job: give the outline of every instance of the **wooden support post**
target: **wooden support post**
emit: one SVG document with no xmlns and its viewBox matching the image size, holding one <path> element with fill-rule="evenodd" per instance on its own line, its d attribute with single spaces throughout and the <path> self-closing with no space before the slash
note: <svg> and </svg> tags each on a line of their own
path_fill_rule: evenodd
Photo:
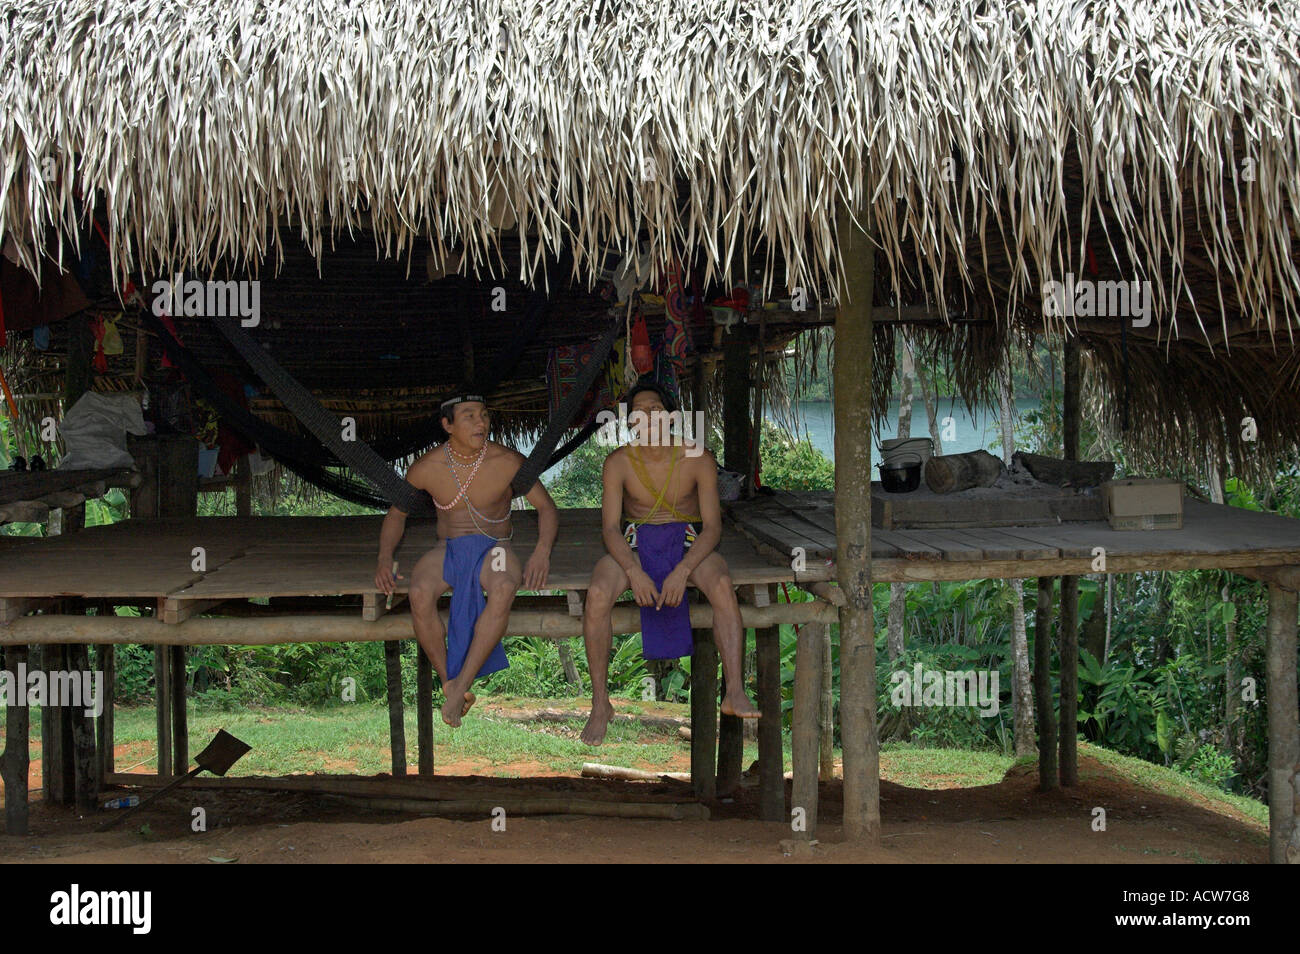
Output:
<svg viewBox="0 0 1300 954">
<path fill-rule="evenodd" d="M 25 835 L 29 833 L 29 800 L 28 777 L 30 762 L 30 710 L 27 705 L 11 705 L 6 706 L 5 725 L 5 746 L 0 759 L 0 775 L 4 787 L 6 834 L 11 835 Z M 4 668 L 12 673 L 16 691 L 26 692 L 26 687 L 18 685 L 18 668 L 28 663 L 29 651 L 27 646 L 6 646 L 4 654 Z"/>
<path fill-rule="evenodd" d="M 792 765 L 793 771 L 792 812 L 803 812 L 804 831 L 795 833 L 806 839 L 815 838 L 818 814 L 818 787 L 820 718 L 823 665 L 823 648 L 827 627 L 823 624 L 806 624 L 799 629 L 796 646 L 794 698 L 792 721 Z"/>
<path fill-rule="evenodd" d="M 1055 577 L 1038 577 L 1037 582 L 1037 597 L 1035 617 L 1035 634 L 1033 678 L 1038 739 L 1040 789 L 1044 791 L 1055 790 L 1058 786 L 1056 739 L 1056 720 L 1052 697 L 1051 664 L 1052 639 L 1050 634 Z"/>
<path fill-rule="evenodd" d="M 234 466 L 235 486 L 235 504 L 236 516 L 251 516 L 251 470 L 247 455 L 237 458 Z"/>
<path fill-rule="evenodd" d="M 1269 859 L 1272 864 L 1300 864 L 1300 728 L 1297 716 L 1297 652 L 1298 594 L 1272 583 L 1269 587 L 1266 652 L 1270 838 L 1269 843 Z"/>
<path fill-rule="evenodd" d="M 424 776 L 432 776 L 434 772 L 433 724 L 433 671 L 431 661 L 417 642 L 416 648 L 417 668 L 416 704 L 417 715 L 418 774 Z"/>
<path fill-rule="evenodd" d="M 395 639 L 384 642 L 386 670 L 387 696 L 390 730 L 390 742 L 392 757 L 392 776 L 401 777 L 406 775 L 407 768 L 401 671 L 401 643 Z"/>
<path fill-rule="evenodd" d="M 721 714 L 719 720 L 716 791 L 719 796 L 729 795 L 739 788 L 743 772 L 743 750 L 744 720 L 734 716 Z M 720 695 L 725 698 L 727 687 L 724 673 L 720 683 Z"/>
<path fill-rule="evenodd" d="M 786 819 L 780 680 L 780 649 L 779 626 L 756 630 L 757 703 L 762 715 L 758 725 L 758 739 L 760 779 L 760 814 L 764 821 L 782 821 Z"/>
<path fill-rule="evenodd" d="M 718 696 L 718 655 L 711 630 L 697 629 L 693 631 L 694 645 L 692 656 L 690 695 L 691 719 L 691 777 L 695 797 L 703 799 L 713 799 L 716 795 L 716 759 Z"/>
<path fill-rule="evenodd" d="M 96 646 L 96 663 L 103 676 L 103 697 L 102 710 L 97 721 L 97 745 L 100 755 L 100 777 L 102 781 L 115 771 L 115 731 L 114 727 L 115 687 L 115 648 L 112 644 Z"/>
<path fill-rule="evenodd" d="M 171 681 L 170 646 L 160 645 L 154 649 L 154 668 L 157 748 L 157 773 L 161 778 L 173 775 L 172 759 L 173 753 L 172 743 L 171 696 L 170 685 Z"/>
<path fill-rule="evenodd" d="M 870 452 L 872 404 L 874 245 L 868 234 L 854 222 L 849 210 L 841 206 L 837 213 L 839 264 L 843 278 L 835 322 L 834 377 L 836 570 L 846 605 L 840 609 L 841 659 L 841 716 L 844 780 L 843 831 L 847 840 L 878 843 L 880 834 L 879 757 L 876 721 L 876 682 L 870 534 L 871 519 Z M 870 230 L 868 209 L 858 211 Z"/>
<path fill-rule="evenodd" d="M 83 815 L 92 813 L 96 807 L 99 791 L 99 780 L 94 729 L 91 716 L 87 714 L 89 700 L 83 698 L 83 704 L 68 706 L 66 710 L 72 734 L 72 747 L 74 767 L 73 789 L 76 811 Z M 67 666 L 69 673 L 90 674 L 89 654 L 87 644 L 75 644 L 68 647 Z M 83 686 L 87 685 L 85 677 L 79 675 Z"/>
<path fill-rule="evenodd" d="M 1060 597 L 1059 702 L 1060 721 L 1059 740 L 1059 777 L 1062 786 L 1074 786 L 1078 781 L 1077 740 L 1078 675 L 1078 607 L 1079 581 L 1077 576 L 1061 577 Z M 1081 399 L 1081 357 L 1077 339 L 1071 337 L 1066 340 L 1064 351 L 1063 430 L 1065 460 L 1078 461 L 1080 454 Z"/>
<path fill-rule="evenodd" d="M 41 709 L 42 771 L 43 800 L 54 804 L 71 805 L 75 798 L 75 764 L 71 724 L 66 707 L 52 704 L 48 701 Z M 67 670 L 67 658 L 70 646 L 41 646 L 41 665 L 48 683 L 56 674 Z"/>
<path fill-rule="evenodd" d="M 752 475 L 749 470 L 751 436 L 750 373 L 750 336 L 748 327 L 738 321 L 723 338 L 723 420 L 724 464 L 728 469 L 746 476 L 745 486 L 747 495 L 752 491 Z"/>
<path fill-rule="evenodd" d="M 170 670 L 169 687 L 171 694 L 171 707 L 174 751 L 173 766 L 176 774 L 185 774 L 189 769 L 187 706 L 187 681 L 186 647 L 178 645 L 170 647 Z"/>
<path fill-rule="evenodd" d="M 820 726 L 820 780 L 829 782 L 835 778 L 834 754 L 833 658 L 830 627 L 823 624 L 818 627 L 822 634 L 822 642 Z"/>
<path fill-rule="evenodd" d="M 68 346 L 65 367 L 63 409 L 65 415 L 91 386 L 93 382 L 92 360 L 94 351 L 94 337 L 91 327 L 89 314 L 83 311 L 70 316 L 65 323 Z"/>
</svg>

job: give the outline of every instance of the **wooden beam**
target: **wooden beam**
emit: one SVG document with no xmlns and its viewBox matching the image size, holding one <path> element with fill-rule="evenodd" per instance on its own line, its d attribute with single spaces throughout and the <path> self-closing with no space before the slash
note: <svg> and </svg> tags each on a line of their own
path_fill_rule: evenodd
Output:
<svg viewBox="0 0 1300 954">
<path fill-rule="evenodd" d="M 115 771 L 115 728 L 114 724 L 115 708 L 115 646 L 110 644 L 96 646 L 96 663 L 104 677 L 102 710 L 97 722 L 97 745 L 100 755 L 100 777 L 102 781 Z"/>
<path fill-rule="evenodd" d="M 388 598 L 385 594 L 373 593 L 363 593 L 362 619 L 371 623 L 385 615 L 393 609 L 400 607 L 407 599 L 407 594 L 395 593 L 392 598 L 392 607 L 388 607 Z"/>
<path fill-rule="evenodd" d="M 870 439 L 872 424 L 872 395 L 874 263 L 875 247 L 867 231 L 855 223 L 848 209 L 842 206 L 836 211 L 840 269 L 843 277 L 835 323 L 834 367 L 836 571 L 847 604 L 839 609 L 841 641 L 841 713 L 844 777 L 843 833 L 848 841 L 878 843 L 880 834 L 879 757 L 876 722 L 876 682 L 872 600 Z M 858 210 L 870 230 L 869 210 Z"/>
<path fill-rule="evenodd" d="M 172 723 L 170 709 L 172 696 L 170 690 L 171 674 L 170 655 L 170 643 L 158 642 L 155 646 L 154 652 L 155 706 L 155 720 L 157 751 L 157 774 L 161 777 L 168 777 L 172 775 Z"/>
<path fill-rule="evenodd" d="M 766 821 L 786 821 L 780 677 L 780 644 L 778 627 L 771 627 L 756 633 L 757 703 L 761 713 L 758 728 L 760 817 Z"/>
<path fill-rule="evenodd" d="M 1293 592 L 1300 592 L 1300 566 L 1282 566 L 1278 567 L 1244 567 L 1238 568 L 1233 571 L 1239 575 Z"/>
<path fill-rule="evenodd" d="M 100 779 L 94 727 L 85 705 L 72 705 L 66 709 L 72 732 L 74 772 L 73 787 L 76 810 L 84 816 L 93 812 L 97 807 Z M 68 668 L 70 672 L 90 674 L 89 652 L 85 643 L 68 646 Z"/>
<path fill-rule="evenodd" d="M 169 648 L 170 658 L 170 670 L 169 687 L 171 694 L 172 735 L 174 756 L 173 765 L 176 775 L 188 773 L 189 765 L 187 703 L 187 648 L 181 644 Z"/>
<path fill-rule="evenodd" d="M 825 624 L 806 624 L 797 633 L 792 724 L 792 766 L 793 772 L 792 811 L 802 811 L 805 830 L 795 836 L 810 840 L 816 837 L 818 813 L 819 747 L 820 698 L 823 674 L 823 641 L 828 632 Z"/>
<path fill-rule="evenodd" d="M 1297 722 L 1297 648 L 1298 598 L 1295 592 L 1270 584 L 1268 605 L 1266 654 L 1270 837 L 1269 842 L 1269 862 L 1277 864 L 1300 864 L 1300 727 Z"/>
<path fill-rule="evenodd" d="M 27 597 L 0 597 L 0 625 L 7 624 L 31 612 L 53 607 L 57 601 L 53 598 Z"/>
<path fill-rule="evenodd" d="M 1052 696 L 1051 669 L 1051 650 L 1053 641 L 1050 636 L 1055 578 L 1048 576 L 1037 578 L 1037 597 L 1035 619 L 1035 633 L 1033 677 L 1038 738 L 1040 790 L 1045 791 L 1055 790 L 1059 785 L 1056 744 L 1057 736 L 1056 714 Z"/>
<path fill-rule="evenodd" d="M 412 638 L 410 616 L 390 614 L 375 622 L 364 622 L 356 614 L 328 615 L 301 614 L 285 616 L 233 617 L 196 617 L 171 627 L 145 617 L 25 616 L 0 629 L 0 645 L 68 643 L 166 645 L 272 645 L 297 642 L 369 642 Z M 743 626 L 762 629 L 783 623 L 828 622 L 836 619 L 836 608 L 820 601 L 761 607 L 740 606 Z M 583 620 L 568 616 L 566 610 L 512 610 L 508 622 L 507 635 L 529 635 L 555 639 L 581 637 Z M 639 607 L 620 604 L 612 612 L 613 633 L 626 634 L 641 632 Z M 713 610 L 708 604 L 691 604 L 690 613 L 692 629 L 713 629 Z M 440 611 L 445 625 L 448 613 Z"/>
<path fill-rule="evenodd" d="M 581 618 L 584 614 L 584 604 L 583 591 L 575 590 L 567 590 L 565 593 L 569 615 L 575 617 Z"/>
<path fill-rule="evenodd" d="M 159 614 L 163 622 L 169 625 L 174 625 L 206 612 L 222 604 L 225 600 L 219 599 L 204 600 L 200 599 L 181 599 L 174 597 L 167 597 L 160 601 Z"/>
<path fill-rule="evenodd" d="M 691 774 L 693 791 L 697 798 L 712 799 L 716 796 L 716 754 L 718 699 L 718 653 L 712 639 L 712 629 L 697 629 L 693 627 L 694 645 L 692 660 L 690 691 L 691 729 Z"/>
</svg>

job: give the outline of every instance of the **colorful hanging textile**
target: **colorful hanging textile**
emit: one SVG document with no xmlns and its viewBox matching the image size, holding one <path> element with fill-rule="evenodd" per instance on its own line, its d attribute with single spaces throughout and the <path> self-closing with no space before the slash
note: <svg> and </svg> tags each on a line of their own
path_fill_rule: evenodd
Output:
<svg viewBox="0 0 1300 954">
<path fill-rule="evenodd" d="M 575 385 L 582 370 L 591 359 L 599 342 L 574 345 L 562 345 L 551 349 L 548 359 L 547 376 L 549 392 L 549 410 L 552 417 Z M 611 350 L 604 372 L 598 376 L 573 422 L 575 427 L 583 426 L 600 411 L 613 405 L 623 392 L 625 338 L 620 338 Z"/>
<path fill-rule="evenodd" d="M 689 327 L 690 312 L 682 276 L 682 270 L 679 262 L 674 262 L 669 270 L 665 301 L 665 326 L 663 334 L 663 350 L 670 359 L 675 369 L 679 375 L 684 369 L 685 358 L 692 345 Z"/>
</svg>

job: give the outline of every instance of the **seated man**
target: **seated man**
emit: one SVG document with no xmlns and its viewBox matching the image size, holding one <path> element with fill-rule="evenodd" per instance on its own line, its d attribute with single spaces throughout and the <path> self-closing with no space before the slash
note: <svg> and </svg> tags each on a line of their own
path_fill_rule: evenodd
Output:
<svg viewBox="0 0 1300 954">
<path fill-rule="evenodd" d="M 754 719 L 760 715 L 744 691 L 742 675 L 743 630 L 740 612 L 725 560 L 715 549 L 721 538 L 721 512 L 714 455 L 682 440 L 658 441 L 652 435 L 663 434 L 662 416 L 672 403 L 658 385 L 642 383 L 635 387 L 627 398 L 632 441 L 608 454 L 603 469 L 602 533 L 607 552 L 594 567 L 584 613 L 584 637 L 593 693 L 592 711 L 580 737 L 589 745 L 602 743 L 613 711 L 608 698 L 607 679 L 612 640 L 611 611 L 617 597 L 630 587 L 641 610 L 643 654 L 646 659 L 675 658 L 692 653 L 693 642 L 685 591 L 689 583 L 705 593 L 714 610 L 714 638 L 720 652 L 727 689 L 721 708 L 725 714 Z"/>
<path fill-rule="evenodd" d="M 558 526 L 557 507 L 539 480 L 525 496 L 538 511 L 538 542 L 523 569 L 511 548 L 511 482 L 525 458 L 517 452 L 488 440 L 489 413 L 481 395 L 459 394 L 442 403 L 439 412 L 449 440 L 426 453 L 408 469 L 406 480 L 431 494 L 438 509 L 438 545 L 419 560 L 412 571 L 409 598 L 415 634 L 441 680 L 446 699 L 441 718 L 455 728 L 476 699 L 470 688 L 474 679 L 508 667 L 501 645 L 513 601 L 522 580 L 525 588 L 538 589 L 545 584 Z M 396 580 L 406 578 L 393 573 L 393 554 L 405 530 L 406 514 L 393 506 L 383 522 L 375 584 L 382 593 L 392 594 Z M 453 590 L 448 630 L 445 634 L 435 604 L 449 587 Z"/>
</svg>

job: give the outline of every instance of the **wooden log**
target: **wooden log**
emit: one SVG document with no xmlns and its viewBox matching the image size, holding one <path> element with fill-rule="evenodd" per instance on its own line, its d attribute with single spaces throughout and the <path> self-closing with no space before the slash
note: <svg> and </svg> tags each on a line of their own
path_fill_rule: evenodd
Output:
<svg viewBox="0 0 1300 954">
<path fill-rule="evenodd" d="M 697 798 L 710 799 L 716 797 L 716 754 L 718 702 L 718 654 L 712 639 L 712 630 L 695 630 L 690 687 L 690 699 L 692 727 L 691 750 L 691 772 L 693 791 Z"/>
<path fill-rule="evenodd" d="M 103 707 L 97 722 L 97 744 L 100 755 L 100 774 L 101 782 L 115 771 L 115 729 L 114 725 L 115 705 L 115 647 L 111 645 L 101 645 L 96 647 L 96 662 L 103 675 Z"/>
<path fill-rule="evenodd" d="M 87 714 L 87 705 L 69 705 L 66 711 L 71 728 L 72 738 L 74 803 L 77 811 L 83 815 L 92 813 L 97 807 L 100 776 L 98 770 L 94 728 L 91 716 Z M 91 670 L 88 649 L 84 643 L 68 647 L 67 657 L 68 671 L 89 674 Z"/>
<path fill-rule="evenodd" d="M 1296 675 L 1298 604 L 1297 593 L 1270 584 L 1267 623 L 1267 708 L 1269 787 L 1269 860 L 1275 864 L 1300 864 L 1300 728 L 1297 723 L 1297 688 Z"/>
<path fill-rule="evenodd" d="M 823 648 L 826 628 L 822 623 L 802 626 L 797 636 L 792 724 L 792 811 L 803 812 L 805 831 L 795 833 L 798 838 L 811 839 L 816 837 L 818 813 L 819 748 L 820 736 L 819 722 L 823 668 Z"/>
<path fill-rule="evenodd" d="M 1062 786 L 1069 787 L 1078 784 L 1077 743 L 1078 674 L 1079 645 L 1078 636 L 1078 576 L 1068 576 L 1061 579 L 1060 613 L 1060 645 L 1059 708 L 1060 716 L 1059 739 L 1059 773 Z"/>
<path fill-rule="evenodd" d="M 433 676 L 432 663 L 417 642 L 416 648 L 417 664 L 417 684 L 416 689 L 418 774 L 422 776 L 432 776 L 435 770 L 434 761 L 434 753 Z"/>
<path fill-rule="evenodd" d="M 1035 636 L 1033 677 L 1038 741 L 1040 790 L 1045 791 L 1055 790 L 1059 784 L 1057 764 L 1056 737 L 1056 714 L 1052 699 L 1051 660 L 1052 639 L 1050 635 L 1055 577 L 1039 577 L 1037 581 L 1037 597 L 1035 617 Z"/>
<path fill-rule="evenodd" d="M 786 819 L 780 680 L 780 648 L 779 629 L 774 627 L 756 633 L 757 703 L 762 714 L 758 726 L 760 814 L 764 821 L 782 821 Z"/>
<path fill-rule="evenodd" d="M 1017 451 L 1012 456 L 1013 463 L 1019 464 L 1038 481 L 1059 486 L 1082 487 L 1094 487 L 1113 478 L 1116 463 L 1105 461 L 1072 461 Z"/>
<path fill-rule="evenodd" d="M 404 726 L 401 671 L 401 643 L 395 639 L 384 644 L 388 712 L 389 716 L 392 773 L 394 777 L 406 776 L 407 766 Z"/>
<path fill-rule="evenodd" d="M 327 795 L 330 799 L 351 807 L 383 811 L 451 816 L 474 815 L 492 818 L 497 809 L 504 809 L 506 821 L 512 816 L 549 815 L 582 815 L 586 816 L 672 820 L 708 820 L 708 807 L 697 803 L 631 802 L 602 801 L 565 796 L 497 796 L 489 798 L 442 800 L 425 800 L 405 798 L 368 798 L 345 795 Z"/>
<path fill-rule="evenodd" d="M 719 718 L 717 765 L 716 778 L 716 793 L 720 796 L 731 795 L 741 786 L 743 773 L 744 720 L 722 713 Z M 727 687 L 724 673 L 720 681 L 720 696 L 725 698 Z"/>
<path fill-rule="evenodd" d="M 876 686 L 874 624 L 872 605 L 870 439 L 872 421 L 873 305 L 875 246 L 870 237 L 870 210 L 858 210 L 866 230 L 855 221 L 850 209 L 839 207 L 836 222 L 842 278 L 839 289 L 839 306 L 835 318 L 835 343 L 833 367 L 834 397 L 836 575 L 847 604 L 839 610 L 841 641 L 841 714 L 843 761 L 843 833 L 848 842 L 878 843 L 880 834 L 879 783 L 879 756 L 876 723 Z"/>
<path fill-rule="evenodd" d="M 170 672 L 169 687 L 171 694 L 172 733 L 174 750 L 173 765 L 176 774 L 185 774 L 189 769 L 187 704 L 187 681 L 186 646 L 177 645 L 170 647 Z"/>
<path fill-rule="evenodd" d="M 663 772 L 659 773 L 636 769 L 589 762 L 583 764 L 580 773 L 581 777 L 609 779 L 632 781 L 662 781 L 666 780 L 690 782 L 691 778 L 690 773 L 674 772 Z"/>
<path fill-rule="evenodd" d="M 259 617 L 197 617 L 169 627 L 155 619 L 143 617 L 41 615 L 23 617 L 0 629 L 0 644 L 131 643 L 145 645 L 268 645 L 298 642 L 364 642 L 412 638 L 410 616 L 389 614 L 374 622 L 364 622 L 354 610 L 344 615 L 309 614 Z M 789 604 L 782 603 L 764 607 L 740 606 L 743 625 L 764 628 L 783 623 L 826 622 L 836 619 L 836 608 L 822 601 Z M 581 637 L 582 620 L 568 616 L 567 612 L 540 609 L 512 611 L 508 619 L 507 635 L 529 635 L 555 639 Z M 641 632 L 639 607 L 618 605 L 612 612 L 613 632 L 621 634 Z M 690 605 L 691 628 L 712 631 L 713 609 L 706 603 Z M 440 610 L 445 624 L 448 613 Z"/>
<path fill-rule="evenodd" d="M 832 782 L 835 776 L 834 755 L 833 655 L 830 627 L 824 624 L 806 624 L 822 630 L 822 647 L 820 725 L 820 768 L 819 777 L 821 781 Z"/>
<path fill-rule="evenodd" d="M 172 776 L 172 723 L 170 711 L 172 697 L 170 689 L 171 678 L 170 647 L 165 644 L 155 645 L 154 663 L 157 754 L 157 774 L 162 777 Z"/>
<path fill-rule="evenodd" d="M 5 710 L 5 746 L 0 758 L 0 776 L 4 787 L 6 834 L 13 836 L 21 836 L 29 834 L 29 793 L 28 780 L 30 761 L 30 708 L 26 705 L 8 704 Z M 4 651 L 4 668 L 13 674 L 15 691 L 26 693 L 26 687 L 16 683 L 18 670 L 28 664 L 29 652 L 27 646 L 7 646 Z"/>
<path fill-rule="evenodd" d="M 991 487 L 1004 470 L 1001 460 L 983 449 L 968 453 L 931 457 L 924 469 L 925 481 L 930 490 L 938 494 L 952 493 L 976 487 Z"/>
</svg>

